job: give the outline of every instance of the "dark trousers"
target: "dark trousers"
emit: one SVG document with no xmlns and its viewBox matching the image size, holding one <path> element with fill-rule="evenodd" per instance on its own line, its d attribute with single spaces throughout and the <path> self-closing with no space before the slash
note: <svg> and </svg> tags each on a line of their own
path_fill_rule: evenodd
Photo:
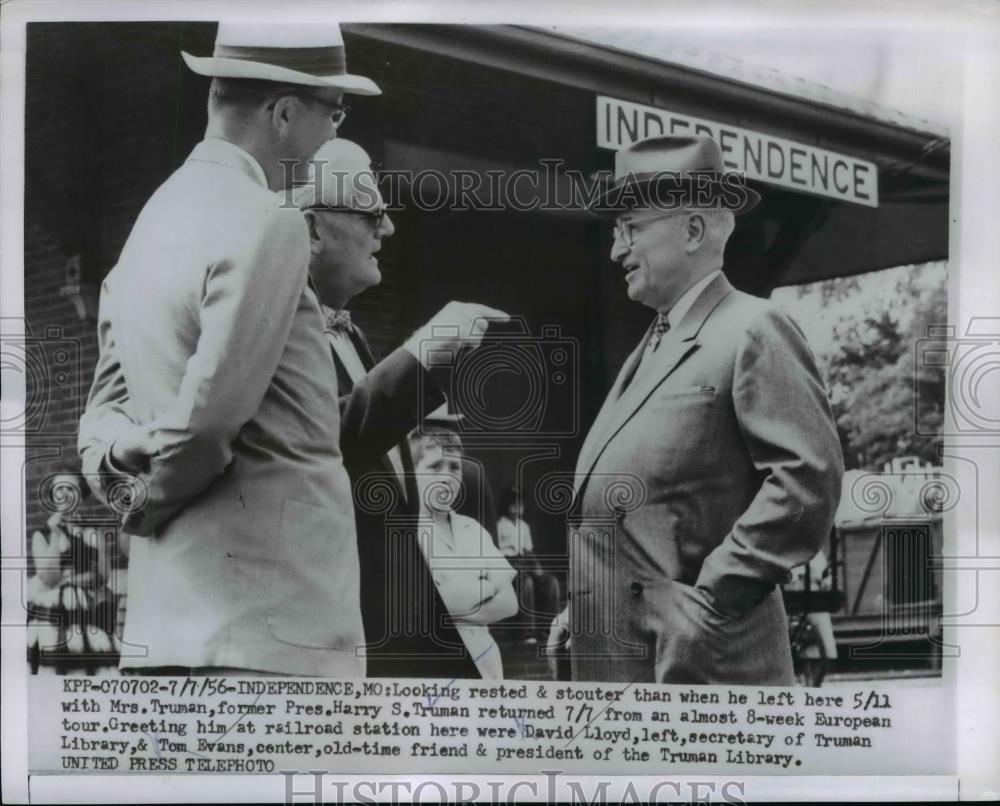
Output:
<svg viewBox="0 0 1000 806">
<path fill-rule="evenodd" d="M 551 620 L 559 612 L 560 593 L 558 580 L 551 574 L 544 571 L 537 557 L 531 551 L 507 558 L 511 565 L 518 573 L 518 589 L 519 609 L 527 619 L 526 633 L 544 639 L 547 635 Z"/>
</svg>

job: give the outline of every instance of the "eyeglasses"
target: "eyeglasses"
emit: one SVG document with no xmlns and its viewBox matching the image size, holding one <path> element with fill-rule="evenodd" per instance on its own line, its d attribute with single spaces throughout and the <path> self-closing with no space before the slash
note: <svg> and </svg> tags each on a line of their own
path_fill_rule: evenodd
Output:
<svg viewBox="0 0 1000 806">
<path fill-rule="evenodd" d="M 322 205 L 314 205 L 305 209 L 330 211 L 362 216 L 369 219 L 376 231 L 383 227 L 387 214 L 387 209 L 383 207 L 380 210 L 374 211 L 361 210 L 342 206 Z"/>
<path fill-rule="evenodd" d="M 613 232 L 614 238 L 621 240 L 625 245 L 631 248 L 634 244 L 635 235 L 638 230 L 644 225 L 651 222 L 675 217 L 687 214 L 689 210 L 685 210 L 641 218 L 619 219 L 614 225 Z"/>
<path fill-rule="evenodd" d="M 339 127 L 343 122 L 350 110 L 348 105 L 330 101 L 319 96 L 304 92 L 294 93 L 294 97 L 314 102 L 331 110 L 330 115 L 333 121 L 335 127 Z"/>
</svg>

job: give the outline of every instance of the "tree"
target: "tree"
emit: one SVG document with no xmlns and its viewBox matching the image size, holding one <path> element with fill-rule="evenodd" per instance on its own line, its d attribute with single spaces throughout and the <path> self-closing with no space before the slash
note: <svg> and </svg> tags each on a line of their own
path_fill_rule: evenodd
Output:
<svg viewBox="0 0 1000 806">
<path fill-rule="evenodd" d="M 842 440 L 848 467 L 880 471 L 884 464 L 899 456 L 916 456 L 923 462 L 940 463 L 938 447 L 943 420 L 945 385 L 944 366 L 926 364 L 922 357 L 927 351 L 928 325 L 945 325 L 947 318 L 947 291 L 945 282 L 928 282 L 921 267 L 912 267 L 896 284 L 895 292 L 880 302 L 882 308 L 866 315 L 859 321 L 846 316 L 835 330 L 834 350 L 826 356 L 826 373 L 835 417 Z"/>
</svg>

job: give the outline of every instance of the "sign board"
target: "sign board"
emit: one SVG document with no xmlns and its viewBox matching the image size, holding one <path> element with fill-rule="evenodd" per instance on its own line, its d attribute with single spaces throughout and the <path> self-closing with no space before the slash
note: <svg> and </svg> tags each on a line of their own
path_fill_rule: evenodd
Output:
<svg viewBox="0 0 1000 806">
<path fill-rule="evenodd" d="M 721 148 L 726 169 L 745 174 L 746 178 L 871 207 L 878 207 L 878 172 L 874 163 L 763 133 L 604 96 L 597 96 L 597 143 L 600 148 L 617 149 L 638 140 L 660 135 L 704 134 L 713 138 Z"/>
</svg>

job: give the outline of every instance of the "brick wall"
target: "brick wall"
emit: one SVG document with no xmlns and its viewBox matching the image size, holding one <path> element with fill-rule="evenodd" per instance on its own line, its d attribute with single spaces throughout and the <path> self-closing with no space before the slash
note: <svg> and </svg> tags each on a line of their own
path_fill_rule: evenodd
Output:
<svg viewBox="0 0 1000 806">
<path fill-rule="evenodd" d="M 36 358 L 46 362 L 42 378 L 29 378 L 30 421 L 25 484 L 27 531 L 42 527 L 48 514 L 40 499 L 45 479 L 60 460 L 75 459 L 77 422 L 86 399 L 97 356 L 95 323 L 81 320 L 72 302 L 59 292 L 66 283 L 66 259 L 73 254 L 84 254 L 84 280 L 98 281 L 114 263 L 141 205 L 198 138 L 192 126 L 204 126 L 204 96 L 196 107 L 189 98 L 191 90 L 181 82 L 179 47 L 185 36 L 204 28 L 210 37 L 214 26 L 52 23 L 35 23 L 28 26 L 25 126 L 25 310 L 27 331 L 40 342 L 30 348 Z M 56 360 L 60 341 L 69 341 L 75 366 L 66 374 Z M 85 503 L 80 513 L 90 518 L 108 515 L 93 499 Z"/>
</svg>

